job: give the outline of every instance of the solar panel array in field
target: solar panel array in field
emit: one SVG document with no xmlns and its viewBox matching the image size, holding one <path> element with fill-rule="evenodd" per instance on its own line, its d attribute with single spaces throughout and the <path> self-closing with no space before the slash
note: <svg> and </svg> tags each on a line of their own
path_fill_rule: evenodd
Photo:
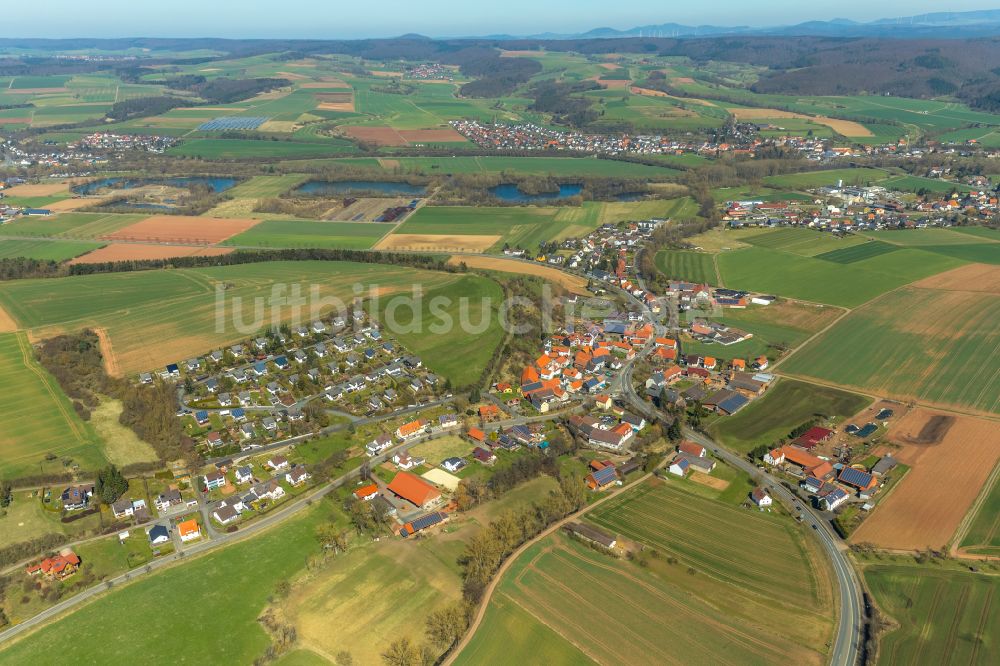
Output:
<svg viewBox="0 0 1000 666">
<path fill-rule="evenodd" d="M 233 116 L 216 118 L 203 124 L 198 127 L 198 131 L 255 130 L 270 119 L 267 117 L 239 117 Z"/>
</svg>

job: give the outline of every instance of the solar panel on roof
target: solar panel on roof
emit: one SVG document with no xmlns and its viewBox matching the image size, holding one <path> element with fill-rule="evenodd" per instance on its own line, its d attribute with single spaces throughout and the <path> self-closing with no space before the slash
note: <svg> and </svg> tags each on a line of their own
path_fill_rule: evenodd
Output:
<svg viewBox="0 0 1000 666">
<path fill-rule="evenodd" d="M 435 512 L 421 517 L 415 520 L 410 523 L 414 531 L 419 531 L 442 521 L 447 516 L 442 512 Z"/>
<path fill-rule="evenodd" d="M 606 483 L 612 481 L 616 476 L 615 468 L 611 467 L 606 467 L 594 472 L 594 478 L 600 483 Z"/>
<path fill-rule="evenodd" d="M 866 472 L 852 468 L 845 468 L 840 475 L 840 480 L 846 483 L 860 487 L 866 487 L 872 482 L 872 476 Z"/>
</svg>

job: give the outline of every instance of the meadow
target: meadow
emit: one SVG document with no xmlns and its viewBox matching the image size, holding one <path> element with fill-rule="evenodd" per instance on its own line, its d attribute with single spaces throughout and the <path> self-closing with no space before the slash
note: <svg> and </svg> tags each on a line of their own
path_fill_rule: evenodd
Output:
<svg viewBox="0 0 1000 666">
<path fill-rule="evenodd" d="M 723 253 L 718 256 L 719 269 L 726 287 L 774 294 L 821 303 L 851 307 L 860 305 L 886 292 L 919 279 L 962 265 L 961 259 L 915 249 L 904 249 L 847 264 L 824 260 L 761 247 L 751 247 Z"/>
<path fill-rule="evenodd" d="M 85 470 L 95 470 L 105 462 L 97 437 L 89 425 L 80 420 L 70 402 L 57 383 L 36 361 L 26 336 L 21 332 L 0 334 L 0 391 L 5 397 L 5 408 L 0 415 L 0 477 L 8 479 L 26 475 L 64 471 L 63 461 L 71 461 Z M 48 454 L 54 456 L 54 460 L 45 460 Z"/>
<path fill-rule="evenodd" d="M 672 279 L 690 281 L 702 284 L 719 285 L 719 280 L 712 254 L 701 252 L 678 250 L 663 250 L 655 256 L 655 263 L 660 272 Z"/>
<path fill-rule="evenodd" d="M 802 256 L 814 256 L 825 253 L 840 250 L 864 243 L 865 238 L 854 235 L 842 237 L 826 232 L 806 228 L 788 227 L 761 232 L 753 229 L 733 231 L 734 236 L 738 237 L 740 241 L 760 247 L 788 252 Z"/>
<path fill-rule="evenodd" d="M 777 188 L 802 189 L 816 188 L 826 186 L 836 186 L 839 181 L 843 181 L 844 185 L 867 185 L 874 184 L 886 178 L 889 173 L 880 169 L 864 167 L 860 168 L 833 169 L 793 174 L 786 174 L 766 177 L 763 182 L 767 185 Z"/>
<path fill-rule="evenodd" d="M 850 417 L 862 411 L 871 401 L 866 397 L 837 389 L 823 387 L 789 379 L 781 379 L 761 397 L 736 414 L 713 422 L 709 427 L 710 433 L 727 447 L 742 453 L 750 450 L 761 444 L 771 444 L 784 437 L 793 429 L 818 415 L 833 418 L 839 421 Z"/>
<path fill-rule="evenodd" d="M 394 335 L 408 350 L 421 357 L 425 366 L 448 379 L 457 387 L 470 385 L 479 379 L 483 369 L 504 336 L 500 323 L 498 310 L 503 299 L 503 291 L 497 283 L 483 276 L 467 274 L 437 286 L 424 285 L 418 311 L 387 295 L 368 305 L 376 313 L 383 327 Z"/>
<path fill-rule="evenodd" d="M 356 664 L 376 664 L 381 662 L 380 654 L 397 638 L 407 636 L 417 643 L 423 639 L 423 619 L 429 613 L 460 598 L 461 580 L 456 561 L 463 542 L 441 534 L 430 540 L 401 540 L 396 537 L 366 546 L 356 546 L 321 569 L 307 574 L 281 604 L 285 617 L 297 630 L 298 646 L 323 654 L 334 655 L 343 650 L 350 652 Z"/>
<path fill-rule="evenodd" d="M 913 399 L 955 407 L 963 407 L 990 413 L 1000 412 L 1000 295 L 980 292 L 906 287 L 886 295 L 854 311 L 787 361 L 781 368 L 786 372 L 849 387 L 856 387 L 903 399 Z"/>
<path fill-rule="evenodd" d="M 503 579 L 500 588 L 529 611 L 542 610 L 545 623 L 582 644 L 603 662 L 613 661 L 615 653 L 623 661 L 633 661 L 645 652 L 685 663 L 716 663 L 730 659 L 740 663 L 775 662 L 822 663 L 833 623 L 831 576 L 817 547 L 789 517 L 776 513 L 760 513 L 687 491 L 685 485 L 670 479 L 651 481 L 609 500 L 589 514 L 587 519 L 607 531 L 646 547 L 646 567 L 616 560 L 575 543 L 550 550 L 543 541 L 535 554 L 525 553 Z M 582 636 L 601 635 L 601 641 L 582 640 Z"/>
<path fill-rule="evenodd" d="M 218 346 L 243 340 L 260 327 L 272 324 L 272 314 L 278 321 L 292 317 L 292 307 L 280 305 L 254 327 L 254 299 L 261 298 L 265 307 L 276 283 L 300 288 L 305 298 L 314 287 L 321 298 L 339 298 L 346 302 L 354 296 L 353 283 L 377 288 L 385 295 L 421 284 L 426 291 L 458 281 L 455 275 L 395 266 L 346 262 L 272 262 L 207 268 L 104 274 L 37 280 L 22 280 L 0 284 L 0 305 L 21 325 L 42 336 L 93 326 L 106 328 L 113 352 L 125 374 L 157 368 L 164 364 L 203 354 Z M 224 289 L 225 307 L 217 308 L 217 286 Z M 102 299 L 81 299 L 79 293 L 103 293 Z M 241 318 L 239 328 L 233 323 Z"/>
<path fill-rule="evenodd" d="M 177 658 L 178 637 L 182 637 L 187 651 L 214 663 L 250 663 L 263 654 L 272 641 L 257 620 L 279 583 L 290 580 L 303 568 L 307 558 L 320 553 L 314 530 L 325 517 L 323 508 L 314 508 L 303 516 L 289 520 L 263 534 L 159 572 L 90 602 L 85 611 L 64 616 L 13 644 L 0 648 L 0 660 L 7 664 L 57 663 L 67 654 L 85 654 L 102 663 L 168 663 Z M 233 604 L 233 591 L 238 591 L 240 603 Z"/>
<path fill-rule="evenodd" d="M 987 492 L 982 504 L 978 508 L 970 523 L 967 531 L 959 546 L 972 553 L 993 556 L 1000 555 L 1000 477 L 996 477 Z"/>
<path fill-rule="evenodd" d="M 880 637 L 879 664 L 988 664 L 1000 661 L 1000 646 L 996 629 L 1000 624 L 1000 607 L 993 600 L 1000 591 L 1000 581 L 996 577 L 960 571 L 901 565 L 873 565 L 864 567 L 864 576 L 880 609 L 894 621 L 892 628 Z"/>
<path fill-rule="evenodd" d="M 33 259 L 61 262 L 81 255 L 101 247 L 101 243 L 51 241 L 47 240 L 0 240 L 0 259 L 18 257 L 25 257 Z"/>
<path fill-rule="evenodd" d="M 267 248 L 327 248 L 368 249 L 392 229 L 392 225 L 383 225 L 376 223 L 352 222 L 336 222 L 301 220 L 265 220 L 252 228 L 223 242 L 223 246 L 247 246 Z"/>
<path fill-rule="evenodd" d="M 0 226 L 0 236 L 49 237 L 80 239 L 93 239 L 111 233 L 148 217 L 140 214 L 116 214 L 71 212 L 43 218 L 23 218 Z"/>
</svg>

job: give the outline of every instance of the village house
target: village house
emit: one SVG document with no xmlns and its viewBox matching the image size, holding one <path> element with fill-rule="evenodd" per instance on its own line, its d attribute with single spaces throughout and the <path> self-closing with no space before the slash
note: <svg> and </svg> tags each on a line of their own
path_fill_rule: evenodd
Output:
<svg viewBox="0 0 1000 666">
<path fill-rule="evenodd" d="M 266 465 L 270 471 L 277 472 L 287 470 L 290 466 L 288 459 L 282 455 L 273 455 L 266 460 Z"/>
<path fill-rule="evenodd" d="M 195 540 L 201 537 L 200 527 L 196 519 L 192 518 L 177 524 L 177 532 L 182 542 L 187 542 Z"/>
<path fill-rule="evenodd" d="M 26 573 L 31 576 L 40 574 L 53 579 L 63 579 L 71 575 L 77 571 L 81 562 L 78 556 L 70 549 L 67 548 L 60 551 L 58 555 L 44 559 L 39 563 L 33 565 L 29 565 L 26 569 Z"/>
<path fill-rule="evenodd" d="M 364 501 L 370 501 L 377 497 L 379 491 L 377 483 L 371 483 L 354 490 L 353 495 L 358 499 Z"/>
<path fill-rule="evenodd" d="M 226 485 L 226 480 L 224 475 L 218 471 L 214 471 L 203 476 L 205 487 L 208 491 L 219 488 Z"/>
<path fill-rule="evenodd" d="M 758 486 L 754 488 L 750 495 L 752 500 L 758 507 L 763 508 L 771 506 L 773 502 L 773 500 L 764 488 Z"/>
<path fill-rule="evenodd" d="M 289 470 L 285 475 L 285 480 L 294 487 L 298 486 L 308 481 L 311 477 L 311 476 L 303 465 L 296 465 Z"/>
<path fill-rule="evenodd" d="M 422 434 L 427 424 L 424 420 L 415 420 L 399 426 L 396 431 L 396 437 L 401 440 L 404 441 L 411 439 Z"/>
<path fill-rule="evenodd" d="M 376 456 L 392 446 L 393 442 L 392 436 L 387 433 L 382 433 L 366 445 L 366 450 L 369 456 Z"/>
</svg>

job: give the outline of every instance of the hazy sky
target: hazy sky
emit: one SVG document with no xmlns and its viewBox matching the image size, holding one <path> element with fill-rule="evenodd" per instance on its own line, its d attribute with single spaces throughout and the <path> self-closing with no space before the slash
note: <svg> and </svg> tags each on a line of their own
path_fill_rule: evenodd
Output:
<svg viewBox="0 0 1000 666">
<path fill-rule="evenodd" d="M 498 3 L 475 0 L 171 0 L 156 2 L 148 0 L 37 0 L 33 2 L 4 2 L 1 16 L 5 36 L 44 37 L 214 36 L 218 37 L 349 38 L 389 36 L 415 32 L 431 36 L 460 36 L 504 33 L 527 34 L 544 32 L 573 33 L 596 27 L 630 28 L 635 26 L 673 22 L 691 25 L 781 25 L 816 19 L 847 18 L 860 21 L 938 11 L 958 11 L 989 8 L 982 0 L 964 1 L 882 0 L 878 2 L 854 0 L 704 0 L 700 2 L 669 0 L 504 0 Z"/>
</svg>

